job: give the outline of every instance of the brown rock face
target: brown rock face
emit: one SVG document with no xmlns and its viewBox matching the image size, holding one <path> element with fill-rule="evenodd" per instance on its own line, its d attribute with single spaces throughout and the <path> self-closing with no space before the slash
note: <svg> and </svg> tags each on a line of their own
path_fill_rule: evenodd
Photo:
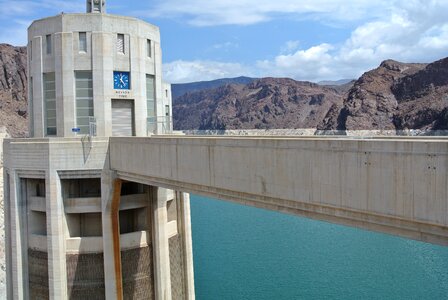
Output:
<svg viewBox="0 0 448 300">
<path fill-rule="evenodd" d="M 410 129 L 433 130 L 443 130 L 448 129 L 447 123 L 448 101 L 448 57 L 430 64 L 418 64 L 400 63 L 392 60 L 384 61 L 377 69 L 367 72 L 357 80 L 344 102 L 339 114 L 335 113 L 336 108 L 329 117 L 327 122 L 320 125 L 320 129 L 359 130 L 383 129 L 396 130 Z"/>
<path fill-rule="evenodd" d="M 263 78 L 252 82 L 246 85 L 231 84 L 212 89 L 186 94 L 176 99 L 174 105 L 174 124 L 176 129 L 211 129 L 216 130 L 233 129 L 306 128 L 316 128 L 323 120 L 333 106 L 342 107 L 344 94 L 349 87 L 336 87 L 322 86 L 308 82 L 301 82 L 290 79 L 276 78 Z"/>
<path fill-rule="evenodd" d="M 22 137 L 26 135 L 27 131 L 27 77 L 26 73 L 27 65 L 27 56 L 25 47 L 15 47 L 5 44 L 0 44 L 0 126 L 6 126 L 12 137 Z"/>
</svg>

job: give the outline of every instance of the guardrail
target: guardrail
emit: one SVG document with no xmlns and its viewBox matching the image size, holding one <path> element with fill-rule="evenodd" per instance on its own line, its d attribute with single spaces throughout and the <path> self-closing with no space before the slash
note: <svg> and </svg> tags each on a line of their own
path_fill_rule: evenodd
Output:
<svg viewBox="0 0 448 300">
<path fill-rule="evenodd" d="M 172 128 L 173 124 L 171 116 L 157 116 L 153 117 L 148 117 L 147 120 L 147 135 L 164 134 L 171 133 L 173 129 Z"/>
</svg>

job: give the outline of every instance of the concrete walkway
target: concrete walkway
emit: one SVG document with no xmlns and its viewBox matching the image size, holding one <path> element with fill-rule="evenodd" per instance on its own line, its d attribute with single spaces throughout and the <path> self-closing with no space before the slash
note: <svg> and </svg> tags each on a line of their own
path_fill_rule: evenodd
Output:
<svg viewBox="0 0 448 300">
<path fill-rule="evenodd" d="M 359 139 L 350 137 L 217 137 L 158 136 L 147 138 L 110 138 L 110 165 L 120 178 L 175 190 L 208 196 L 254 206 L 396 235 L 437 244 L 448 245 L 448 138 L 422 138 L 398 137 Z"/>
</svg>

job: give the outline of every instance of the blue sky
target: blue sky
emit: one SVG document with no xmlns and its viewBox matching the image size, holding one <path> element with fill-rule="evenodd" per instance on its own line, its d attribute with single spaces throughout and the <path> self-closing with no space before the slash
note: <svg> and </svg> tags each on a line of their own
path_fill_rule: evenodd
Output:
<svg viewBox="0 0 448 300">
<path fill-rule="evenodd" d="M 259 77 L 272 76 L 314 81 L 356 78 L 366 71 L 379 65 L 381 61 L 389 58 L 406 62 L 430 62 L 448 56 L 448 0 L 253 0 L 125 0 L 107 0 L 108 12 L 141 18 L 160 27 L 161 32 L 165 80 L 172 83 L 214 79 L 226 77 L 247 76 Z M 58 1 L 54 0 L 0 0 L 0 22 L 3 29 L 0 33 L 0 42 L 21 45 L 26 45 L 26 29 L 32 20 L 63 12 L 84 12 L 85 0 Z"/>
</svg>

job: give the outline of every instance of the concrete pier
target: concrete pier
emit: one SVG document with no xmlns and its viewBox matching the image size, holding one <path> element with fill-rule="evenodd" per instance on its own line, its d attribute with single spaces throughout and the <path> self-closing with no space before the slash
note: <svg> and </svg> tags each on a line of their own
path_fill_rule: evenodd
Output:
<svg viewBox="0 0 448 300">
<path fill-rule="evenodd" d="M 89 297 L 109 299 L 149 299 L 194 299 L 194 287 L 189 196 L 185 193 L 159 186 L 130 181 L 119 177 L 109 166 L 110 155 L 108 138 L 93 138 L 91 150 L 86 158 L 81 138 L 54 138 L 50 139 L 28 139 L 6 140 L 5 145 L 5 194 L 8 224 L 6 232 L 6 254 L 11 258 L 8 262 L 8 299 L 33 299 L 38 298 L 61 299 L 85 299 Z"/>
</svg>

